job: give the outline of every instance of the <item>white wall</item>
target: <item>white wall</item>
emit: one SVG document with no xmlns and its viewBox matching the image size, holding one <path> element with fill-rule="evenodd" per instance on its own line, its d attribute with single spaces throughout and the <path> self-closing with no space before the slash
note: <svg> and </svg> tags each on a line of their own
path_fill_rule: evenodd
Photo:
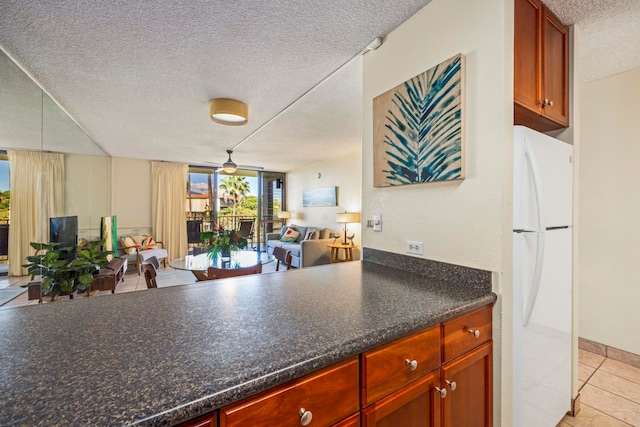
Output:
<svg viewBox="0 0 640 427">
<path fill-rule="evenodd" d="M 424 258 L 494 271 L 494 289 L 502 294 L 494 310 L 494 381 L 496 409 L 494 415 L 496 425 L 511 418 L 511 306 L 511 223 L 512 200 L 511 193 L 513 102 L 513 6 L 512 1 L 478 0 L 434 0 L 386 38 L 382 46 L 364 56 L 363 161 L 363 221 L 376 213 L 382 214 L 383 230 L 380 234 L 363 227 L 363 246 L 403 254 L 405 239 L 424 241 Z M 373 188 L 372 98 L 461 52 L 466 58 L 466 179 L 458 182 L 379 188 Z"/>
<path fill-rule="evenodd" d="M 151 226 L 151 164 L 149 160 L 112 157 L 112 205 L 111 214 L 117 216 L 118 228 L 118 235 L 133 234 L 145 234 L 152 233 Z"/>
<path fill-rule="evenodd" d="M 640 335 L 634 329 L 640 322 L 640 180 L 640 168 L 637 163 L 640 158 L 640 126 L 638 101 L 640 97 L 640 70 L 635 70 L 584 85 L 581 89 L 580 162 L 579 213 L 580 217 L 579 238 L 579 333 L 581 337 L 640 355 Z"/>
<path fill-rule="evenodd" d="M 362 154 L 360 148 L 352 153 L 330 160 L 321 162 L 288 172 L 287 193 L 287 210 L 292 211 L 292 218 L 288 220 L 288 224 L 310 225 L 328 228 L 336 232 L 344 233 L 344 225 L 336 223 L 336 214 L 340 212 L 361 212 L 362 206 L 362 197 L 361 193 L 362 181 Z M 303 190 L 329 187 L 338 186 L 338 207 L 303 207 L 302 198 Z M 354 244 L 360 245 L 361 234 L 361 224 L 348 224 L 347 229 L 349 234 L 355 233 Z"/>
<path fill-rule="evenodd" d="M 78 215 L 79 238 L 85 238 L 89 240 L 98 239 L 100 235 L 101 217 L 110 215 L 110 207 L 111 183 L 110 174 L 111 170 L 110 157 L 106 156 L 71 154 L 65 154 L 65 215 L 70 216 Z"/>
</svg>

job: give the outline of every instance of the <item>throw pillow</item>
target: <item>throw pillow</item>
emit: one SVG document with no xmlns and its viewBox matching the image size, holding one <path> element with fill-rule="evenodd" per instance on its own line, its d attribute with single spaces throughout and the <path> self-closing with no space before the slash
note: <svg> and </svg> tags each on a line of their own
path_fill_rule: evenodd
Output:
<svg viewBox="0 0 640 427">
<path fill-rule="evenodd" d="M 315 228 L 310 228 L 308 229 L 307 230 L 304 239 L 305 240 L 311 240 L 318 239 L 319 234 L 319 230 Z"/>
<path fill-rule="evenodd" d="M 290 228 L 288 228 L 285 232 L 281 239 L 279 239 L 283 242 L 290 243 L 294 243 L 300 234 L 300 233 L 294 229 Z"/>
<path fill-rule="evenodd" d="M 142 245 L 143 249 L 153 249 L 157 248 L 157 245 L 152 236 L 149 236 L 142 241 Z"/>
<path fill-rule="evenodd" d="M 122 247 L 127 249 L 123 249 L 125 253 L 130 254 L 135 254 L 136 252 L 136 243 L 132 237 L 130 236 L 124 236 L 120 238 L 120 239 Z"/>
<path fill-rule="evenodd" d="M 292 229 L 297 231 L 297 226 L 292 224 L 293 225 L 287 226 L 285 226 L 281 228 L 280 233 L 280 238 L 282 238 L 288 229 Z"/>
</svg>

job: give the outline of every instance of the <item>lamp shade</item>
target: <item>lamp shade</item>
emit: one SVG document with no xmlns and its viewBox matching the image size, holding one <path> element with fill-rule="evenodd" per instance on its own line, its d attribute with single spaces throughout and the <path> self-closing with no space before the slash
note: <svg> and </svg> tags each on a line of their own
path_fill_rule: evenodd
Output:
<svg viewBox="0 0 640 427">
<path fill-rule="evenodd" d="M 341 223 L 359 223 L 360 221 L 360 213 L 353 213 L 345 212 L 343 213 L 338 213 L 336 218 L 336 222 Z"/>
<path fill-rule="evenodd" d="M 277 213 L 277 217 L 281 219 L 290 219 L 292 215 L 290 211 L 281 211 Z"/>
<path fill-rule="evenodd" d="M 223 98 L 210 100 L 210 117 L 214 122 L 227 125 L 236 126 L 247 124 L 248 119 L 248 106 L 243 102 L 231 99 Z"/>
</svg>

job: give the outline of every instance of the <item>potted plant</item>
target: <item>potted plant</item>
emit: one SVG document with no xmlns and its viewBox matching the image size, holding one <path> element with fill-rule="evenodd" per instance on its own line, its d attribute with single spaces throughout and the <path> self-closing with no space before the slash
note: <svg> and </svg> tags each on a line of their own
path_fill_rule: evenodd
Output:
<svg viewBox="0 0 640 427">
<path fill-rule="evenodd" d="M 28 263 L 23 265 L 27 269 L 29 274 L 35 276 L 42 276 L 41 288 L 43 294 L 50 294 L 52 299 L 57 295 L 70 295 L 70 299 L 78 291 L 89 291 L 95 275 L 100 269 L 108 265 L 107 255 L 113 252 L 100 250 L 104 244 L 104 240 L 88 241 L 77 248 L 76 257 L 69 262 L 64 255 L 73 248 L 69 247 L 60 247 L 60 243 L 29 243 L 36 251 L 35 255 L 25 257 Z"/>
<path fill-rule="evenodd" d="M 229 257 L 232 250 L 238 250 L 246 247 L 248 243 L 247 239 L 240 236 L 236 230 L 226 230 L 222 227 L 218 227 L 215 231 L 201 233 L 201 240 L 211 259 L 215 259 L 219 256 L 225 257 Z"/>
</svg>

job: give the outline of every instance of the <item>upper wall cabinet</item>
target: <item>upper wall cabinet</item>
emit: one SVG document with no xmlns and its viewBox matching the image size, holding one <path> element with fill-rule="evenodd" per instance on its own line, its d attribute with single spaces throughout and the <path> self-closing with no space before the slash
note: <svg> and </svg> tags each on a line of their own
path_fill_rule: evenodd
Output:
<svg viewBox="0 0 640 427">
<path fill-rule="evenodd" d="M 514 122 L 543 132 L 569 127 L 569 93 L 568 89 L 569 61 L 569 32 L 567 27 L 563 25 L 551 11 L 538 0 L 515 0 L 514 63 Z"/>
</svg>

